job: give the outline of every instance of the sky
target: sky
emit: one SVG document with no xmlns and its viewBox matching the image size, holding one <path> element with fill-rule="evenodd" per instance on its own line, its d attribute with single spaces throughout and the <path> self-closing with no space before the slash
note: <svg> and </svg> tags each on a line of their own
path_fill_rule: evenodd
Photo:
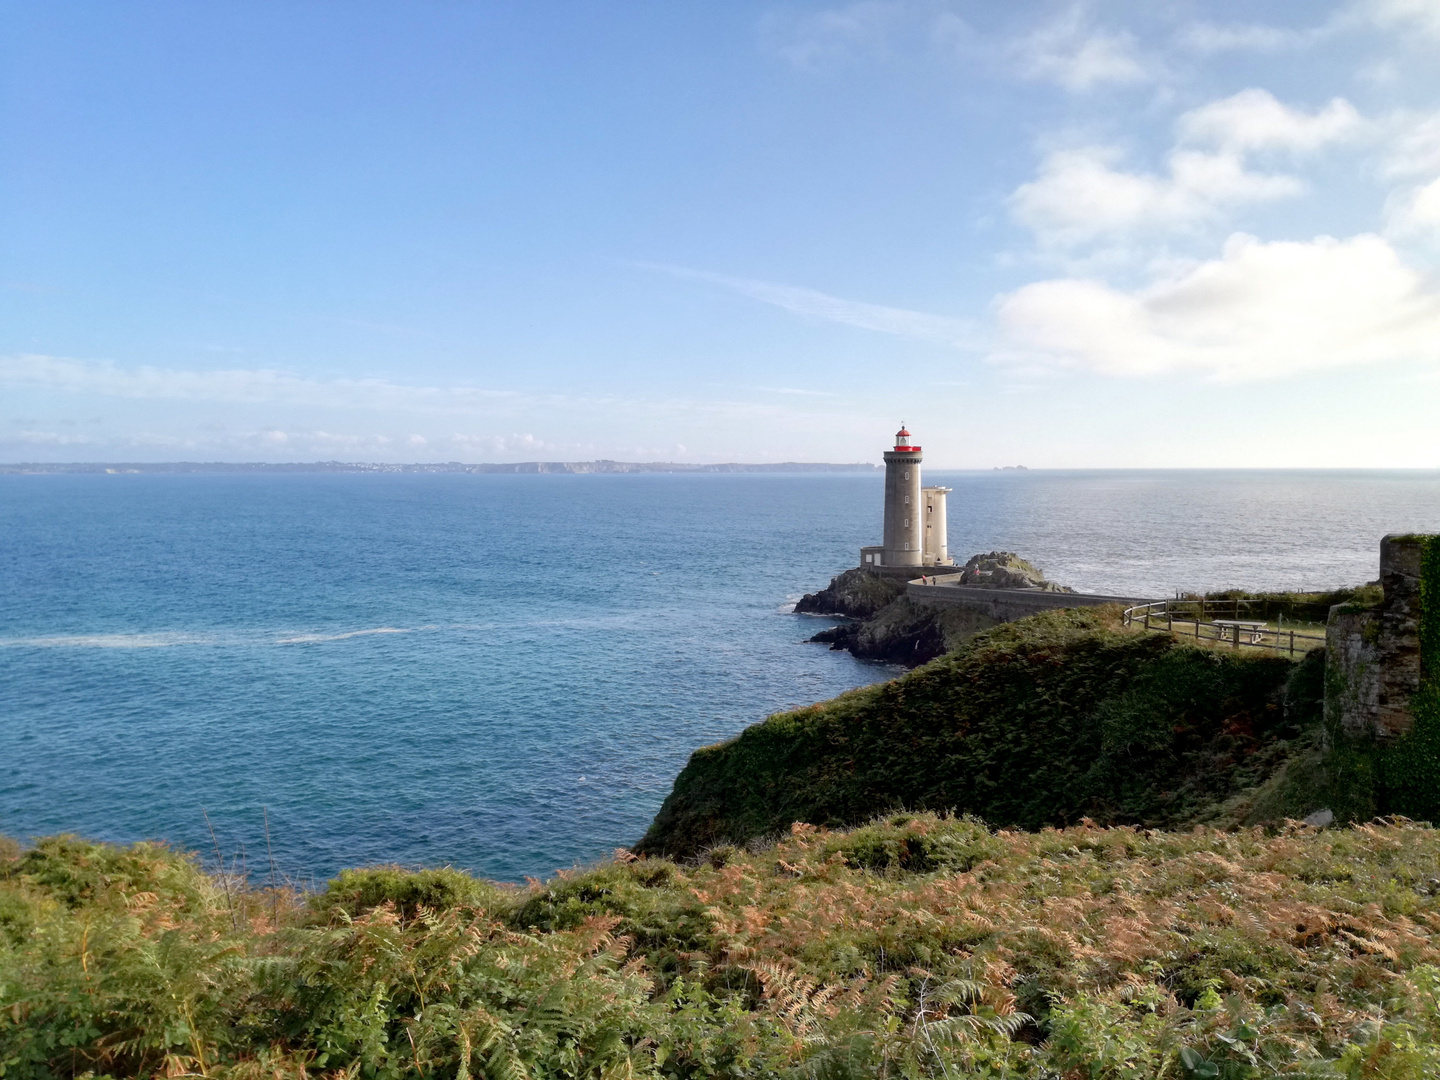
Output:
<svg viewBox="0 0 1440 1080">
<path fill-rule="evenodd" d="M 866 0 L 857 3 L 609 2 L 0 0 L 0 461 L 876 461 L 902 420 L 936 467 L 1440 467 L 1440 0 L 1029 2 Z"/>
</svg>

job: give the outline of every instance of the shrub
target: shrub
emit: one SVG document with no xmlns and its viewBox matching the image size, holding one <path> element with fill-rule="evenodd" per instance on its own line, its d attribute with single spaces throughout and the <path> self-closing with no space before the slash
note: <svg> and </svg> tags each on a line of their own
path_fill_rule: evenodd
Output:
<svg viewBox="0 0 1440 1080">
<path fill-rule="evenodd" d="M 1170 832 L 1085 825 L 1030 833 L 988 830 L 974 820 L 923 813 L 893 814 L 848 833 L 802 825 L 765 850 L 729 850 L 721 866 L 628 859 L 510 890 L 450 870 L 414 873 L 377 869 L 342 874 L 316 902 L 293 903 L 270 918 L 235 918 L 277 899 L 217 888 L 185 857 L 156 847 L 110 848 L 65 838 L 11 861 L 0 884 L 0 913 L 26 933 L 0 935 L 0 1073 L 8 1080 L 90 1076 L 347 1077 L 628 1077 L 929 1076 L 1229 1078 L 1296 1075 L 1418 1079 L 1440 1074 L 1440 832 L 1400 820 L 1351 828 Z"/>
</svg>

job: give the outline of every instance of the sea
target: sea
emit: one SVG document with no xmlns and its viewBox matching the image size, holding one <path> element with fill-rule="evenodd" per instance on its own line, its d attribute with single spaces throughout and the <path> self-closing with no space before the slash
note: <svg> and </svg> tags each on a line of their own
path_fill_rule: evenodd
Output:
<svg viewBox="0 0 1440 1080">
<path fill-rule="evenodd" d="M 690 754 L 770 715 L 899 674 L 805 640 L 830 622 L 792 613 L 793 601 L 858 561 L 858 548 L 879 541 L 882 477 L 855 473 L 558 475 L 146 474 L 0 475 L 0 833 L 23 839 L 66 832 L 109 841 L 162 840 L 209 860 L 312 888 L 349 865 L 453 866 L 509 882 L 603 859 L 642 835 Z M 926 473 L 926 482 L 948 485 L 951 554 L 1014 550 L 1078 591 L 1152 597 L 1223 587 L 1322 589 L 1374 580 L 1383 533 L 1440 529 L 1440 472 L 1009 471 Z"/>
</svg>

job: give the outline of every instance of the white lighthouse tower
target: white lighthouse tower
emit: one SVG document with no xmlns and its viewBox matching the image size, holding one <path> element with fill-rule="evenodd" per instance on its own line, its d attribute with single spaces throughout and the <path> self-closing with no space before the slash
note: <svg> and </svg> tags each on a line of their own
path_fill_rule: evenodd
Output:
<svg viewBox="0 0 1440 1080">
<path fill-rule="evenodd" d="M 942 486 L 922 487 L 921 479 L 922 447 L 911 444 L 911 435 L 903 424 L 896 435 L 894 448 L 883 453 L 886 466 L 884 496 L 883 541 L 881 545 L 861 548 L 861 564 L 864 569 L 954 566 L 949 556 L 946 517 L 946 497 L 951 489 Z"/>
<path fill-rule="evenodd" d="M 924 508 L 921 499 L 921 477 L 922 447 L 911 444 L 911 436 L 903 424 L 897 433 L 894 449 L 884 453 L 886 468 L 884 497 L 883 564 L 889 566 L 923 566 Z"/>
</svg>

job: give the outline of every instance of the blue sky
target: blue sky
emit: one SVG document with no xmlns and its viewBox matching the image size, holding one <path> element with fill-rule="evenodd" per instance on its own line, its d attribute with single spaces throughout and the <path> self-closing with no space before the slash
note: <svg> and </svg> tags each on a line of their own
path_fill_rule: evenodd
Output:
<svg viewBox="0 0 1440 1080">
<path fill-rule="evenodd" d="M 0 3 L 0 460 L 874 460 L 903 418 L 937 466 L 1440 466 L 1440 0 L 1022 3 L 866 0 L 857 4 L 337 2 L 97 3 Z"/>
</svg>

